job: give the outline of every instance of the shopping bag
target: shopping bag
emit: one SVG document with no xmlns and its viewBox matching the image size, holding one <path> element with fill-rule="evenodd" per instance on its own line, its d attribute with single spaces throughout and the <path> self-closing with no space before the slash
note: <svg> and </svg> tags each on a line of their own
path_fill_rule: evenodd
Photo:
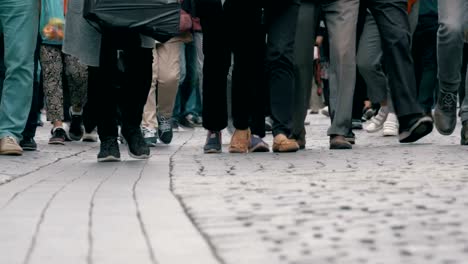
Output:
<svg viewBox="0 0 468 264">
<path fill-rule="evenodd" d="M 55 45 L 61 45 L 63 40 L 64 34 L 64 25 L 65 21 L 64 10 L 64 0 L 42 0 L 41 3 L 40 31 L 42 39 L 42 43 L 46 44 Z"/>
<path fill-rule="evenodd" d="M 83 16 L 99 29 L 107 28 L 116 31 L 120 29 L 128 31 L 129 29 L 136 32 L 152 37 L 160 42 L 165 42 L 179 33 L 180 14 L 181 6 L 178 0 L 89 0 L 85 0 L 84 5 Z"/>
</svg>

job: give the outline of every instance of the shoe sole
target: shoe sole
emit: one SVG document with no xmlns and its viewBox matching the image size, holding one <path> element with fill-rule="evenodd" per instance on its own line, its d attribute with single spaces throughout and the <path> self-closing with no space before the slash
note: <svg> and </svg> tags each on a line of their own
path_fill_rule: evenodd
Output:
<svg viewBox="0 0 468 264">
<path fill-rule="evenodd" d="M 424 137 L 432 132 L 434 125 L 432 119 L 429 117 L 423 117 L 415 124 L 411 127 L 409 131 L 406 131 L 400 134 L 399 135 L 399 142 L 402 143 L 411 143 L 415 142 Z"/>
<path fill-rule="evenodd" d="M 37 149 L 37 147 L 22 147 L 24 151 L 36 151 Z"/>
<path fill-rule="evenodd" d="M 98 158 L 98 162 L 120 162 L 121 160 L 122 159 L 114 156 L 108 156 L 103 158 Z"/>
<path fill-rule="evenodd" d="M 330 150 L 348 150 L 352 149 L 352 145 L 347 145 L 341 144 L 339 145 L 330 145 Z"/>
<path fill-rule="evenodd" d="M 65 145 L 65 142 L 63 141 L 49 141 L 48 144 L 51 145 Z"/>
<path fill-rule="evenodd" d="M 214 149 L 207 149 L 209 150 L 204 150 L 204 153 L 207 154 L 218 154 L 222 153 L 222 150 Z"/>
<path fill-rule="evenodd" d="M 92 143 L 97 142 L 97 139 L 85 138 L 84 139 L 83 137 L 82 142 L 88 142 Z"/>
<path fill-rule="evenodd" d="M 252 153 L 263 153 L 270 152 L 270 151 L 269 147 L 262 145 L 258 146 L 256 146 L 252 148 L 249 149 L 249 152 Z"/>
<path fill-rule="evenodd" d="M 299 151 L 299 148 L 292 148 L 290 149 L 273 149 L 273 152 L 276 153 L 293 153 Z"/>
<path fill-rule="evenodd" d="M 22 156 L 23 154 L 23 152 L 21 151 L 2 151 L 1 153 L 0 151 L 0 155 L 11 156 Z"/>
<path fill-rule="evenodd" d="M 150 155 L 146 154 L 140 155 L 135 155 L 130 152 L 129 150 L 128 152 L 130 157 L 133 157 L 131 158 L 142 160 L 149 159 Z"/>
</svg>

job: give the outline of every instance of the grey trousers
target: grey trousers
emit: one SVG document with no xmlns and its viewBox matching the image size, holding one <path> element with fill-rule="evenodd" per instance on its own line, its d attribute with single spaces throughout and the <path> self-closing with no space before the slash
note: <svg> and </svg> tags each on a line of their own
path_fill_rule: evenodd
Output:
<svg viewBox="0 0 468 264">
<path fill-rule="evenodd" d="M 359 72 L 366 82 L 369 99 L 374 103 L 380 103 L 383 101 L 387 100 L 390 114 L 395 112 L 387 77 L 383 70 L 382 62 L 383 54 L 380 32 L 377 24 L 371 12 L 367 10 L 363 33 L 360 38 L 357 56 L 357 64 Z M 409 17 L 411 31 L 413 34 L 417 26 L 419 7 L 419 1 L 413 7 L 412 11 Z"/>
<path fill-rule="evenodd" d="M 439 88 L 441 92 L 457 92 L 459 88 L 461 80 L 461 70 L 463 58 L 464 34 L 464 29 L 468 27 L 468 1 L 464 0 L 438 0 L 439 16 L 438 45 L 438 66 Z M 465 97 L 461 107 L 461 121 L 468 121 L 468 97 Z"/>
<path fill-rule="evenodd" d="M 328 135 L 348 135 L 351 129 L 352 117 L 353 96 L 354 92 L 356 75 L 356 40 L 357 20 L 359 9 L 359 0 L 334 0 L 328 1 L 302 2 L 300 9 L 296 34 L 295 55 L 295 71 L 296 97 L 302 97 L 303 101 L 299 102 L 303 110 L 308 102 L 305 102 L 307 91 L 311 89 L 313 77 L 313 57 L 315 38 L 315 31 L 318 21 L 319 9 L 323 12 L 329 35 L 330 49 L 330 107 L 332 119 L 332 124 L 328 131 Z M 302 118 L 302 127 L 295 122 L 294 128 L 303 127 L 304 118 Z"/>
</svg>

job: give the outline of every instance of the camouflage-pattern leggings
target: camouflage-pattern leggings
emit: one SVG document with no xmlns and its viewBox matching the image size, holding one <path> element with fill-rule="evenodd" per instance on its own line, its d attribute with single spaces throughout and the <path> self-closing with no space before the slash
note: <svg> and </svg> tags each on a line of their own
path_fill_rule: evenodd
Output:
<svg viewBox="0 0 468 264">
<path fill-rule="evenodd" d="M 57 121 L 63 121 L 64 117 L 63 106 L 64 102 L 63 95 L 63 78 L 65 78 L 70 91 L 71 103 L 72 106 L 81 108 L 85 102 L 86 98 L 88 77 L 86 66 L 80 64 L 77 59 L 69 55 L 63 54 L 61 51 L 61 46 L 41 45 L 40 58 L 42 70 L 44 94 L 46 102 L 47 112 L 47 120 L 52 122 Z"/>
</svg>

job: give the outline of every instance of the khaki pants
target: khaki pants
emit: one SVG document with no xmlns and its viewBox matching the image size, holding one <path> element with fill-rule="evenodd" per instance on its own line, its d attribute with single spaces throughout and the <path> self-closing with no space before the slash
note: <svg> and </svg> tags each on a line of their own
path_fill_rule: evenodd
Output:
<svg viewBox="0 0 468 264">
<path fill-rule="evenodd" d="M 178 89 L 180 74 L 180 52 L 182 41 L 180 38 L 174 38 L 163 44 L 157 43 L 153 51 L 153 78 L 150 90 L 146 104 L 144 108 L 142 125 L 149 128 L 155 128 L 158 126 L 156 117 L 157 105 L 159 114 L 167 118 L 171 118 Z"/>
</svg>

